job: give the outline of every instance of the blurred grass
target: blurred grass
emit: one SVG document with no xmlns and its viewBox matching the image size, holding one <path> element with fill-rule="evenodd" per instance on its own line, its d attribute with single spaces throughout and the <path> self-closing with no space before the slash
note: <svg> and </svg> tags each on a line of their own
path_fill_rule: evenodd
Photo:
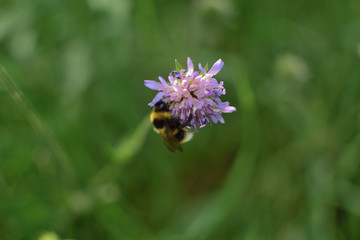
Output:
<svg viewBox="0 0 360 240">
<path fill-rule="evenodd" d="M 360 103 L 360 56 L 358 50 L 360 39 L 360 2 L 355 0 L 341 2 L 332 0 L 290 2 L 282 0 L 272 0 L 261 4 L 251 1 L 222 0 L 176 1 L 167 2 L 158 0 L 141 1 L 120 0 L 54 1 L 36 0 L 31 2 L 3 0 L 0 4 L 0 74 L 0 100 L 0 239 L 162 239 L 166 240 L 201 239 L 360 239 L 360 209 L 359 149 Z M 173 154 L 165 148 L 160 137 L 148 129 L 149 103 L 155 92 L 144 87 L 143 80 L 166 76 L 174 67 L 174 58 L 184 66 L 189 55 L 194 61 L 210 65 L 220 58 L 226 63 L 217 78 L 224 81 L 227 92 L 225 99 L 239 109 L 235 113 L 223 115 L 227 124 L 208 126 L 195 135 L 191 142 L 184 144 L 184 153 Z"/>
<path fill-rule="evenodd" d="M 10 95 L 17 104 L 34 129 L 42 136 L 56 159 L 61 170 L 60 174 L 67 183 L 71 185 L 74 184 L 75 178 L 75 173 L 70 164 L 69 165 L 69 160 L 64 151 L 61 145 L 58 141 L 53 135 L 48 125 L 44 122 L 36 111 L 24 96 L 22 92 L 10 78 L 6 72 L 0 64 L 0 80 L 7 90 Z"/>
<path fill-rule="evenodd" d="M 113 161 L 119 162 L 123 164 L 126 163 L 131 160 L 138 151 L 140 151 L 143 146 L 145 138 L 149 129 L 151 124 L 149 120 L 150 116 L 146 115 L 135 131 L 127 136 L 124 136 L 123 139 L 114 150 L 113 157 Z"/>
</svg>

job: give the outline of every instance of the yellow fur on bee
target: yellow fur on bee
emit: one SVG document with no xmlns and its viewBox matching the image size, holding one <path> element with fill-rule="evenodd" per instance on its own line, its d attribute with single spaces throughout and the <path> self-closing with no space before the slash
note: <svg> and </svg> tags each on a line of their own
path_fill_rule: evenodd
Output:
<svg viewBox="0 0 360 240">
<path fill-rule="evenodd" d="M 172 114 L 169 112 L 161 111 L 163 112 L 152 112 L 150 116 L 151 123 L 152 121 L 153 123 L 154 119 L 170 119 L 172 118 Z"/>
</svg>

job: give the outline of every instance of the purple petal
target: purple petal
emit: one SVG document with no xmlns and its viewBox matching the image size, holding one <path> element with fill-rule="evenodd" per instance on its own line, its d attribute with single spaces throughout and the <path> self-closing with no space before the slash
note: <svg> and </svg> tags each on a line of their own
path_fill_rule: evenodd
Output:
<svg viewBox="0 0 360 240">
<path fill-rule="evenodd" d="M 213 99 L 218 103 L 216 104 L 222 105 L 229 106 L 229 102 L 225 102 L 223 103 L 220 98 L 217 97 Z"/>
<path fill-rule="evenodd" d="M 220 121 L 223 125 L 225 122 L 221 114 L 216 112 L 214 113 L 215 117 L 219 120 L 219 123 Z"/>
<path fill-rule="evenodd" d="M 168 84 L 165 80 L 165 79 L 160 76 L 158 78 L 162 85 L 168 85 Z"/>
<path fill-rule="evenodd" d="M 219 85 L 216 79 L 215 78 L 212 78 L 208 81 L 213 85 L 215 86 L 213 87 L 217 87 Z"/>
<path fill-rule="evenodd" d="M 207 95 L 207 91 L 205 90 L 197 90 L 196 92 L 195 90 L 193 94 L 197 96 L 199 98 L 201 98 Z"/>
<path fill-rule="evenodd" d="M 188 67 L 186 76 L 191 76 L 193 74 L 194 70 L 194 66 L 192 61 L 189 56 L 187 59 L 187 65 Z"/>
<path fill-rule="evenodd" d="M 198 66 L 200 70 L 200 71 L 204 73 L 205 75 L 206 73 L 206 72 L 204 68 L 202 66 L 200 62 Z"/>
<path fill-rule="evenodd" d="M 232 106 L 228 106 L 224 108 L 223 111 L 225 113 L 230 113 L 236 111 L 236 108 Z"/>
<path fill-rule="evenodd" d="M 159 90 L 157 91 L 163 90 L 163 88 L 162 84 L 152 80 L 145 80 L 144 83 L 145 86 L 153 90 Z"/>
<path fill-rule="evenodd" d="M 180 118 L 181 121 L 184 122 L 185 122 L 185 112 L 183 111 L 181 111 Z"/>
<path fill-rule="evenodd" d="M 189 81 L 187 80 L 183 80 L 181 85 L 183 85 L 181 86 L 185 89 L 187 89 L 189 85 Z"/>
<path fill-rule="evenodd" d="M 170 73 L 168 77 L 169 80 L 172 85 L 176 80 L 174 76 Z"/>
<path fill-rule="evenodd" d="M 229 106 L 229 102 L 228 101 L 224 102 L 220 102 L 222 101 L 218 98 L 215 98 L 216 101 L 221 109 L 222 112 L 226 113 L 230 113 L 236 111 L 236 108 L 232 106 Z"/>
<path fill-rule="evenodd" d="M 216 124 L 218 121 L 218 120 L 215 116 L 211 114 L 212 115 L 207 116 L 211 119 L 210 120 Z"/>
<path fill-rule="evenodd" d="M 221 70 L 224 64 L 224 63 L 220 58 L 218 61 L 214 63 L 214 64 L 207 74 L 208 75 L 214 76 L 215 75 Z"/>
<path fill-rule="evenodd" d="M 162 92 L 158 92 L 160 93 L 157 93 L 153 100 L 147 105 L 151 106 L 154 106 L 157 102 L 163 98 L 165 94 Z"/>
</svg>

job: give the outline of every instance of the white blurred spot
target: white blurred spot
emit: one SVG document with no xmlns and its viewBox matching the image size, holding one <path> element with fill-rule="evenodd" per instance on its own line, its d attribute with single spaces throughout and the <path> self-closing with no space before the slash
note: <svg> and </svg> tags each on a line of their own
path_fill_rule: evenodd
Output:
<svg viewBox="0 0 360 240">
<path fill-rule="evenodd" d="M 56 233 L 52 232 L 46 232 L 42 233 L 39 237 L 38 240 L 60 240 L 60 239 L 57 235 Z"/>
<path fill-rule="evenodd" d="M 309 79 L 310 77 L 310 73 L 309 68 L 305 61 L 299 56 L 294 54 L 289 53 L 279 56 L 275 64 L 275 71 L 278 76 L 282 78 L 289 79 L 294 79 L 303 82 Z"/>
<path fill-rule="evenodd" d="M 360 58 L 360 42 L 357 46 L 357 51 Z"/>
</svg>

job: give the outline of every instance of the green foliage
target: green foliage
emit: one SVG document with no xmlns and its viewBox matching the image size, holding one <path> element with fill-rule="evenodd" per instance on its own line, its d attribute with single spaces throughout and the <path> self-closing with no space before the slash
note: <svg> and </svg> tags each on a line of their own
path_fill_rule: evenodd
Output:
<svg viewBox="0 0 360 240">
<path fill-rule="evenodd" d="M 181 72 L 182 68 L 183 70 L 184 68 L 183 69 L 177 59 L 175 59 L 175 69 L 177 72 Z"/>
<path fill-rule="evenodd" d="M 3 0 L 0 9 L 0 206 L 0 240 L 28 239 L 49 240 L 72 239 L 201 240 L 222 239 L 360 239 L 360 209 L 360 80 L 359 54 L 360 34 L 360 5 L 358 1 L 343 1 L 327 0 L 299 2 L 276 0 L 266 2 L 226 0 L 192 1 L 89 0 L 85 1 Z M 199 130 L 192 141 L 183 145 L 184 152 L 174 154 L 168 151 L 157 134 L 151 131 L 148 116 L 151 110 L 147 105 L 156 93 L 144 87 L 144 80 L 167 76 L 174 66 L 178 72 L 190 56 L 196 68 L 198 62 L 209 63 L 204 67 L 207 71 L 219 57 L 225 64 L 218 76 L 218 81 L 223 81 L 227 91 L 225 99 L 238 109 L 234 114 L 224 114 L 226 125 L 214 124 Z"/>
</svg>

